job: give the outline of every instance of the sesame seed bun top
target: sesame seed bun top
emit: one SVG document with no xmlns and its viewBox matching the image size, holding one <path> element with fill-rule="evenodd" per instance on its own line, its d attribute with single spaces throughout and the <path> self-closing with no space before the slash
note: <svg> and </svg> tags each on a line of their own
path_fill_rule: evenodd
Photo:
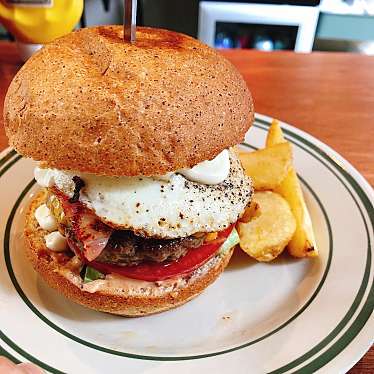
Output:
<svg viewBox="0 0 374 374">
<path fill-rule="evenodd" d="M 44 162 L 50 167 L 104 175 L 125 176 L 164 174 L 178 169 L 191 167 L 204 160 L 211 159 L 224 149 L 240 142 L 253 121 L 253 103 L 247 86 L 240 74 L 228 61 L 213 49 L 188 36 L 165 30 L 138 27 L 136 44 L 131 44 L 123 41 L 123 28 L 119 26 L 103 26 L 78 30 L 47 45 L 30 59 L 20 70 L 9 87 L 4 106 L 4 123 L 9 142 L 20 154 Z"/>
</svg>

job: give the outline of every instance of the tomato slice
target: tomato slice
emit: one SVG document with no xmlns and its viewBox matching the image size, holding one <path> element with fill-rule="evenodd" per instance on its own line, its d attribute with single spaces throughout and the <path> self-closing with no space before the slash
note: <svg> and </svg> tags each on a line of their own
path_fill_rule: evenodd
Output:
<svg viewBox="0 0 374 374">
<path fill-rule="evenodd" d="M 89 263 L 90 266 L 101 272 L 106 274 L 111 273 L 115 273 L 130 278 L 148 281 L 159 281 L 178 276 L 187 274 L 201 266 L 211 258 L 217 251 L 230 234 L 234 227 L 232 224 L 230 227 L 219 233 L 217 239 L 211 242 L 206 243 L 199 247 L 195 248 L 189 250 L 186 255 L 175 261 L 166 263 L 146 262 L 132 266 L 121 266 L 102 263 L 94 261 Z"/>
</svg>

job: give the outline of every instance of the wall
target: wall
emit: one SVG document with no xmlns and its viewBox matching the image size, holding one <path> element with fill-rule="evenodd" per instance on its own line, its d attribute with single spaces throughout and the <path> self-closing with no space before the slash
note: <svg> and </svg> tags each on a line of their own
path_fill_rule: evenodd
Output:
<svg viewBox="0 0 374 374">
<path fill-rule="evenodd" d="M 137 0 L 142 2 L 144 12 L 143 13 L 143 17 L 144 25 L 165 28 L 167 28 L 194 36 L 197 36 L 198 20 L 198 0 Z"/>
</svg>

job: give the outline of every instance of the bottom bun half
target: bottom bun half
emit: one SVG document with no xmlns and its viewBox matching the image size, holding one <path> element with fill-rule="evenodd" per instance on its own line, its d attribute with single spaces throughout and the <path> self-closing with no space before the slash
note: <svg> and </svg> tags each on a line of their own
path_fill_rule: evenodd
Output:
<svg viewBox="0 0 374 374">
<path fill-rule="evenodd" d="M 150 282 L 140 281 L 114 275 L 107 275 L 105 280 L 98 280 L 85 284 L 79 274 L 81 263 L 77 257 L 70 257 L 63 253 L 56 253 L 51 251 L 45 246 L 44 237 L 48 232 L 40 228 L 34 216 L 35 210 L 46 201 L 47 190 L 42 190 L 33 199 L 26 215 L 25 233 L 26 239 L 26 253 L 34 268 L 41 276 L 48 285 L 76 303 L 95 310 L 130 317 L 142 316 L 169 310 L 185 303 L 198 295 L 207 287 L 217 279 L 229 262 L 234 249 L 229 250 L 225 254 L 217 255 L 211 259 L 205 264 L 187 276 L 176 279 L 157 282 Z"/>
</svg>

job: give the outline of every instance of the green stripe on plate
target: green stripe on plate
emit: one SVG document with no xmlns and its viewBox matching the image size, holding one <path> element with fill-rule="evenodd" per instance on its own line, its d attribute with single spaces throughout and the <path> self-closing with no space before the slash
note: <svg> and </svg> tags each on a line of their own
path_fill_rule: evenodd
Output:
<svg viewBox="0 0 374 374">
<path fill-rule="evenodd" d="M 16 155 L 16 151 L 12 149 L 13 150 L 11 150 L 3 156 L 0 160 L 0 168 L 9 160 L 15 155 Z"/>
<path fill-rule="evenodd" d="M 8 352 L 0 345 L 0 356 L 3 356 L 7 358 L 13 362 L 13 363 L 17 364 L 21 362 L 21 361 L 16 358 Z"/>
<path fill-rule="evenodd" d="M 300 365 L 307 360 L 315 355 L 332 341 L 343 329 L 347 325 L 359 306 L 363 298 L 368 285 L 371 267 L 371 243 L 369 230 L 363 213 L 358 203 L 353 194 L 341 178 L 331 167 L 321 160 L 320 160 L 329 171 L 342 183 L 353 199 L 359 211 L 365 226 L 368 241 L 367 254 L 367 259 L 363 279 L 358 292 L 351 306 L 346 314 L 333 331 L 324 339 L 309 351 L 297 359 L 286 365 L 276 370 L 268 374 L 279 374 L 290 370 Z M 333 346 L 316 358 L 310 363 L 302 368 L 297 370 L 298 373 L 309 373 L 324 366 L 342 351 L 353 339 L 359 332 L 366 323 L 372 312 L 374 304 L 373 285 L 361 311 L 345 334 L 335 342 Z M 373 206 L 365 193 L 352 176 L 332 159 L 329 155 L 316 146 L 300 136 L 286 129 L 281 129 L 288 135 L 308 146 L 338 169 L 355 191 L 359 197 L 366 209 L 373 229 L 374 225 L 374 211 Z M 266 125 L 263 127 L 256 124 L 254 126 L 266 131 L 270 123 L 256 118 L 256 122 Z M 307 149 L 299 144 L 295 144 L 306 151 Z M 361 327 L 356 331 L 358 326 Z"/>
<path fill-rule="evenodd" d="M 307 365 L 297 370 L 297 373 L 313 373 L 324 366 L 328 363 L 347 347 L 352 341 L 359 333 L 365 325 L 368 319 L 373 312 L 374 302 L 374 285 L 373 283 L 368 297 L 368 299 L 361 311 L 345 334 L 336 341 L 333 346 L 323 353 L 317 358 L 313 361 Z"/>
<path fill-rule="evenodd" d="M 3 167 L 4 168 L 0 170 L 0 177 L 5 173 L 18 161 L 23 157 L 19 155 L 16 156 L 16 157 Z"/>
<path fill-rule="evenodd" d="M 0 330 L 0 338 L 10 347 L 15 351 L 25 358 L 31 362 L 32 362 L 44 369 L 47 370 L 52 373 L 57 374 L 64 374 L 63 372 L 56 369 L 50 366 L 39 360 L 25 351 L 21 348 L 9 338 L 6 336 L 2 330 Z M 34 184 L 35 184 L 35 180 L 32 180 L 25 188 L 20 195 L 18 199 L 20 201 L 22 200 Z M 13 209 L 11 213 L 14 216 L 16 210 Z M 20 160 L 18 158 L 16 161 Z"/>
<path fill-rule="evenodd" d="M 63 372 L 50 366 L 39 360 L 22 349 L 18 346 L 1 331 L 0 332 L 0 338 L 15 351 L 22 356 L 27 360 L 35 364 L 51 373 L 56 374 L 67 374 Z"/>
</svg>

